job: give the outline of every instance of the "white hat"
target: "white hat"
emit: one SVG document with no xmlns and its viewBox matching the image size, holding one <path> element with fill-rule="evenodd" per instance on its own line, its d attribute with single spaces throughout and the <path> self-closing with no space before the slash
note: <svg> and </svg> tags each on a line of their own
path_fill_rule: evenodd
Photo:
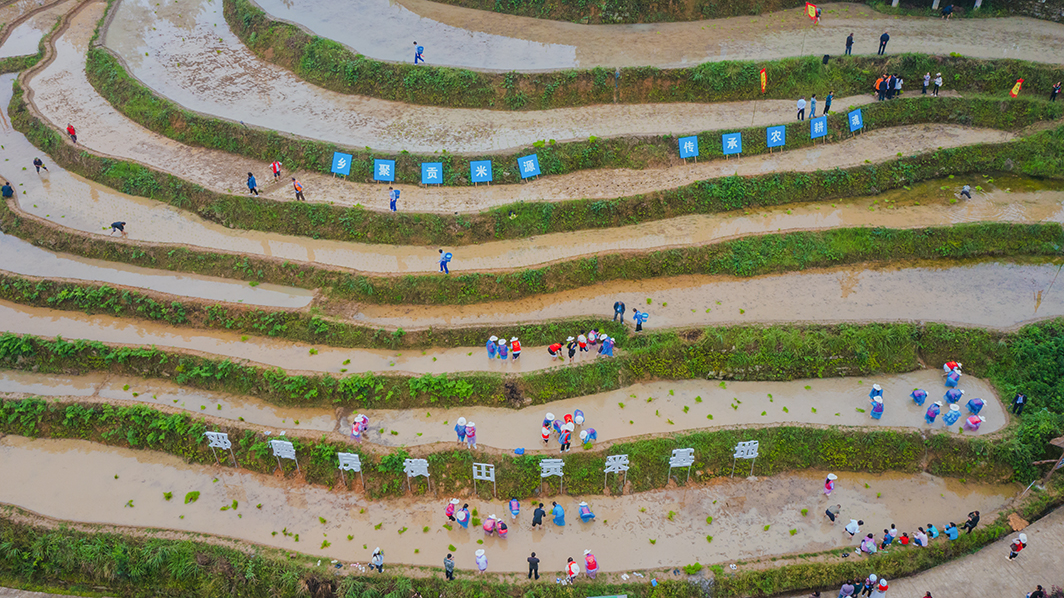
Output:
<svg viewBox="0 0 1064 598">
<path fill-rule="evenodd" d="M 879 583 L 882 586 L 887 584 L 887 580 L 884 578 L 880 578 Z"/>
<path fill-rule="evenodd" d="M 584 416 L 582 414 L 578 413 L 578 414 L 574 415 L 574 420 L 577 424 L 582 425 L 583 425 L 584 420 Z"/>
<path fill-rule="evenodd" d="M 465 425 L 467 421 L 464 417 L 460 417 L 459 419 L 458 417 L 457 424 L 460 425 Z"/>
<path fill-rule="evenodd" d="M 587 506 L 587 505 L 586 501 L 581 501 L 579 504 L 579 506 Z"/>
<path fill-rule="evenodd" d="M 960 411 L 960 409 L 958 405 L 956 404 L 951 404 L 950 409 L 950 411 Z"/>
<path fill-rule="evenodd" d="M 464 510 L 460 510 L 457 514 L 456 512 L 456 517 L 458 521 L 463 521 L 467 518 L 466 511 Z"/>
<path fill-rule="evenodd" d="M 489 516 L 489 519 L 496 519 L 496 515 L 494 514 L 493 514 Z"/>
<path fill-rule="evenodd" d="M 484 556 L 485 552 L 485 550 L 483 549 L 479 549 L 475 551 L 475 555 L 479 557 L 480 556 Z"/>
<path fill-rule="evenodd" d="M 965 390 L 960 390 L 961 394 L 964 394 Z"/>
<path fill-rule="evenodd" d="M 380 548 L 381 547 L 376 547 L 373 552 L 373 554 L 381 553 L 382 552 Z"/>
<path fill-rule="evenodd" d="M 936 73 L 936 76 L 941 76 L 941 75 L 940 71 L 939 73 Z"/>
<path fill-rule="evenodd" d="M 519 339 L 515 336 L 510 339 L 511 342 L 514 342 L 518 340 Z"/>
<path fill-rule="evenodd" d="M 567 339 L 567 341 L 571 342 L 571 341 L 575 340 L 574 337 L 570 336 Z"/>
<path fill-rule="evenodd" d="M 838 479 L 837 475 L 833 473 L 829 473 L 827 476 L 827 479 L 830 480 L 836 480 Z"/>
<path fill-rule="evenodd" d="M 985 422 L 986 420 L 986 418 L 985 417 L 980 415 L 979 418 L 980 422 Z"/>
<path fill-rule="evenodd" d="M 957 364 L 958 368 L 962 367 L 963 364 L 959 362 L 957 362 Z"/>
<path fill-rule="evenodd" d="M 878 578 L 877 577 L 875 574 L 870 574 L 868 578 L 872 583 L 876 582 Z"/>
<path fill-rule="evenodd" d="M 1027 537 L 1025 533 L 1020 533 L 1018 537 L 1019 540 L 1024 543 L 1027 543 Z"/>
<path fill-rule="evenodd" d="M 583 553 L 586 556 L 592 553 L 591 552 L 589 549 L 585 549 Z"/>
<path fill-rule="evenodd" d="M 873 399 L 874 402 L 882 403 L 883 401 L 882 397 L 881 397 L 878 396 Z"/>
<path fill-rule="evenodd" d="M 499 339 L 498 343 L 500 346 L 504 346 L 505 345 L 507 341 L 504 339 Z"/>
<path fill-rule="evenodd" d="M 882 388 L 880 385 L 876 383 L 877 384 L 873 384 L 873 389 L 879 391 L 877 390 L 882 390 Z"/>
<path fill-rule="evenodd" d="M 582 441 L 585 440 L 588 434 L 587 430 L 582 430 L 579 435 L 579 436 Z"/>
<path fill-rule="evenodd" d="M 610 339 L 608 338 L 611 338 L 606 335 L 602 335 L 601 337 L 600 335 L 600 340 L 604 341 Z"/>
<path fill-rule="evenodd" d="M 935 401 L 934 404 L 940 406 L 940 407 L 944 405 L 943 404 L 941 401 Z"/>
<path fill-rule="evenodd" d="M 456 505 L 460 503 L 460 500 L 456 498 L 452 498 L 450 501 L 450 504 L 452 504 Z"/>
<path fill-rule="evenodd" d="M 470 421 L 467 425 L 467 427 L 475 428 L 475 423 L 471 422 Z"/>
<path fill-rule="evenodd" d="M 575 428 L 574 424 L 570 422 L 570 423 L 565 424 L 564 429 L 567 431 L 573 431 Z"/>
<path fill-rule="evenodd" d="M 498 337 L 494 335 L 490 337 L 489 340 L 494 342 L 498 340 Z"/>
<path fill-rule="evenodd" d="M 554 421 L 555 417 L 553 413 L 549 412 L 547 412 L 545 416 L 545 419 L 549 421 Z"/>
</svg>

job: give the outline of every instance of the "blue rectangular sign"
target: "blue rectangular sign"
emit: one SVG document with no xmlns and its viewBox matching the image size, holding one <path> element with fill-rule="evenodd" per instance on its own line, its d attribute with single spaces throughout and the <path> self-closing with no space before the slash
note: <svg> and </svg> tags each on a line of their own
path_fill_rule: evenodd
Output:
<svg viewBox="0 0 1064 598">
<path fill-rule="evenodd" d="M 374 169 L 373 180 L 378 181 L 383 181 L 394 182 L 395 178 L 395 160 L 390 160 L 374 159 Z"/>
<path fill-rule="evenodd" d="M 810 133 L 811 139 L 815 139 L 826 136 L 827 130 L 827 119 L 826 115 L 821 117 L 810 119 Z"/>
<path fill-rule="evenodd" d="M 421 180 L 422 184 L 442 184 L 442 163 L 421 163 Z"/>
<path fill-rule="evenodd" d="M 540 168 L 538 162 L 538 158 L 536 154 L 533 154 L 528 156 L 518 158 L 518 164 L 520 172 L 522 178 L 526 178 L 540 175 Z"/>
<path fill-rule="evenodd" d="M 851 133 L 852 132 L 863 128 L 863 119 L 862 114 L 860 109 L 856 109 L 848 114 L 848 119 Z"/>
<path fill-rule="evenodd" d="M 345 176 L 350 174 L 352 155 L 338 152 L 334 152 L 332 163 L 331 172 Z"/>
<path fill-rule="evenodd" d="M 486 182 L 484 183 L 492 182 L 493 178 L 492 164 L 490 160 L 486 160 L 482 161 L 470 161 L 470 180 L 475 183 Z"/>
<path fill-rule="evenodd" d="M 697 136 L 689 136 L 687 137 L 682 137 L 678 139 L 679 154 L 682 159 L 699 157 L 698 139 Z"/>
<path fill-rule="evenodd" d="M 722 134 L 722 149 L 725 156 L 729 155 L 740 154 L 742 151 L 742 144 L 741 133 Z"/>
<path fill-rule="evenodd" d="M 781 147 L 785 145 L 786 137 L 786 126 L 781 125 L 779 126 L 768 127 L 766 130 L 766 140 L 768 148 Z"/>
</svg>

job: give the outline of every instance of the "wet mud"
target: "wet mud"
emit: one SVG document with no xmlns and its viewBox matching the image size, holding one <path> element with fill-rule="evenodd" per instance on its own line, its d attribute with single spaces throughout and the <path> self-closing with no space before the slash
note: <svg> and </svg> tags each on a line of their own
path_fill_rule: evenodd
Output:
<svg viewBox="0 0 1064 598">
<path fill-rule="evenodd" d="M 7 37 L 0 48 L 0 59 L 9 57 L 36 54 L 40 40 L 56 23 L 58 18 L 73 8 L 77 3 L 73 0 L 69 0 L 55 4 L 39 12 L 16 26 Z M 0 23 L 10 23 L 12 20 L 5 20 L 0 14 Z M 35 2 L 28 8 L 33 9 L 39 4 Z M 15 3 L 16 7 L 26 3 Z M 10 10 L 9 6 L 4 9 Z"/>
<path fill-rule="evenodd" d="M 1056 262 L 1026 264 L 986 261 L 960 266 L 908 265 L 872 269 L 858 266 L 767 275 L 741 279 L 696 275 L 662 279 L 607 282 L 568 291 L 512 301 L 449 306 L 360 305 L 353 318 L 362 324 L 410 329 L 434 326 L 462 326 L 537 321 L 580 316 L 612 316 L 612 305 L 619 300 L 627 304 L 629 321 L 635 307 L 651 315 L 647 328 L 760 323 L 808 322 L 923 321 L 1006 329 L 1031 321 L 1064 315 L 1064 295 L 1055 285 L 1061 265 Z"/>
<path fill-rule="evenodd" d="M 460 416 L 477 424 L 479 446 L 501 449 L 558 450 L 557 442 L 542 443 L 539 427 L 545 413 L 552 412 L 559 418 L 578 409 L 585 413 L 585 428 L 595 428 L 598 442 L 614 442 L 641 436 L 738 426 L 797 425 L 823 425 L 910 428 L 959 433 L 960 424 L 946 427 L 941 418 L 929 426 L 923 418 L 926 407 L 917 407 L 908 396 L 915 387 L 928 391 L 929 401 L 941 400 L 945 390 L 939 370 L 921 370 L 904 374 L 775 382 L 729 382 L 723 390 L 716 381 L 687 380 L 640 383 L 610 392 L 552 402 L 518 410 L 501 408 L 471 407 L 450 409 L 358 410 L 370 419 L 368 442 L 380 446 L 406 447 L 455 442 L 453 427 Z M 115 403 L 136 402 L 281 429 L 348 432 L 351 412 L 277 406 L 249 397 L 189 389 L 161 380 L 148 380 L 96 373 L 79 376 L 57 376 L 0 369 L 0 392 L 14 396 L 91 397 Z M 987 403 L 981 413 L 987 419 L 977 432 L 965 432 L 965 436 L 990 434 L 1004 427 L 1009 419 L 991 386 L 983 380 L 964 375 L 958 388 L 966 391 L 964 402 L 977 396 Z M 867 397 L 873 383 L 881 384 L 885 394 L 885 411 L 881 420 L 871 419 Z M 969 415 L 961 402 L 962 415 Z"/>
<path fill-rule="evenodd" d="M 548 521 L 545 529 L 530 529 L 530 501 L 523 501 L 521 518 L 512 522 L 503 501 L 468 500 L 481 516 L 503 516 L 511 528 L 508 539 L 485 538 L 481 530 L 443 529 L 445 497 L 369 501 L 357 493 L 304 486 L 296 480 L 240 472 L 224 467 L 192 466 L 168 455 L 102 447 L 78 440 L 33 440 L 12 436 L 0 439 L 0 462 L 8 482 L 0 486 L 0 502 L 17 505 L 47 516 L 74 521 L 174 529 L 236 538 L 365 565 L 374 546 L 383 548 L 387 563 L 438 566 L 453 543 L 459 569 L 472 569 L 476 540 L 483 538 L 491 572 L 522 571 L 530 549 L 550 556 L 540 567 L 548 575 L 562 568 L 568 555 L 579 557 L 583 549 L 593 549 L 604 572 L 687 564 L 696 560 L 707 563 L 795 552 L 809 552 L 857 545 L 838 524 L 832 526 L 821 513 L 830 504 L 844 504 L 841 516 L 865 519 L 867 530 L 876 532 L 894 522 L 903 531 L 927 524 L 961 520 L 974 508 L 988 516 L 1019 489 L 1010 485 L 963 484 L 926 475 L 842 473 L 830 500 L 821 491 L 824 473 L 814 471 L 756 479 L 722 479 L 703 487 L 657 491 L 619 497 L 593 497 L 589 502 L 598 519 L 583 524 L 575 514 L 579 497 L 543 497 L 548 506 L 556 499 L 567 512 L 567 526 L 558 528 Z M 186 506 L 181 498 L 188 492 L 201 491 L 198 501 Z M 173 492 L 173 500 L 165 501 L 163 492 Z M 299 542 L 281 533 L 300 534 Z M 236 502 L 238 509 L 219 510 Z"/>
</svg>

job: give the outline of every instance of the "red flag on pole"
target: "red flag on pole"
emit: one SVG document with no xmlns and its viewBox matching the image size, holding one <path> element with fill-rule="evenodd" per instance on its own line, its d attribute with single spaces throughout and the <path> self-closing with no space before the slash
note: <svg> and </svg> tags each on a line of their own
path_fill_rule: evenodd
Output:
<svg viewBox="0 0 1064 598">
<path fill-rule="evenodd" d="M 1014 98 L 1017 97 L 1021 89 L 1024 79 L 1020 78 L 1016 82 L 1011 90 L 1009 95 Z"/>
<path fill-rule="evenodd" d="M 806 9 L 807 15 L 811 20 L 816 21 L 816 15 L 817 9 L 816 5 L 812 4 L 813 3 L 806 2 Z"/>
<path fill-rule="evenodd" d="M 760 69 L 760 73 L 761 93 L 765 93 L 767 85 L 767 80 L 766 69 Z"/>
</svg>

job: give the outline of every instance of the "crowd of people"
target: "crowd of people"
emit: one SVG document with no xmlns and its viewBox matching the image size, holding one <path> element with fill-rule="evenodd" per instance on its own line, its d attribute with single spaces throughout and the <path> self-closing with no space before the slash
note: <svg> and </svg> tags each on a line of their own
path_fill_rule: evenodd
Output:
<svg viewBox="0 0 1064 598">
<path fill-rule="evenodd" d="M 941 413 L 945 405 L 942 400 L 936 401 L 929 406 L 924 415 L 925 422 L 929 425 L 933 425 L 941 414 L 945 426 L 952 426 L 963 417 L 959 403 L 966 391 L 957 388 L 962 375 L 962 363 L 950 361 L 943 365 L 944 384 L 947 389 L 942 399 L 950 405 L 945 413 Z M 968 415 L 963 421 L 962 427 L 965 432 L 977 432 L 987 418 L 980 414 L 986 403 L 980 398 L 971 398 L 965 405 Z M 885 410 L 884 392 L 880 384 L 873 384 L 869 397 L 871 404 L 870 416 L 874 419 L 880 420 Z M 918 388 L 913 390 L 909 395 L 916 405 L 923 406 L 928 395 L 926 391 Z"/>
<path fill-rule="evenodd" d="M 582 411 L 577 409 L 571 414 L 565 414 L 562 420 L 557 420 L 553 413 L 547 412 L 541 426 L 541 438 L 544 445 L 548 445 L 552 435 L 555 435 L 563 453 L 570 450 L 572 435 L 575 430 L 576 426 L 584 426 L 585 419 Z M 597 440 L 597 433 L 595 429 L 589 427 L 580 431 L 578 437 L 581 444 L 590 444 Z"/>
</svg>

